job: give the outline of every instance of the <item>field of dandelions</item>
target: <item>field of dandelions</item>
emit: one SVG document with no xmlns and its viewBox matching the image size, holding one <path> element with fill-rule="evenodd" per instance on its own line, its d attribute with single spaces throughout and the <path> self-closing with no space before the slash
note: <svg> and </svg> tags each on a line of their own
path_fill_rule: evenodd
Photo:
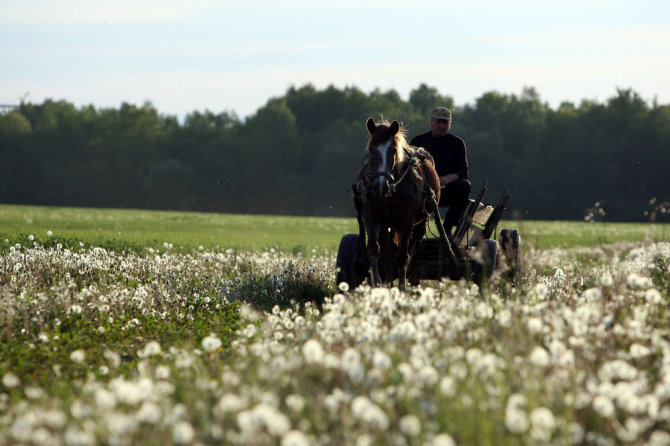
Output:
<svg viewBox="0 0 670 446">
<path fill-rule="evenodd" d="M 162 249 L 115 251 L 83 244 L 41 243 L 31 238 L 23 243 L 6 241 L 0 256 L 0 444 L 53 445 L 135 444 L 329 445 L 622 444 L 670 445 L 670 331 L 668 305 L 670 298 L 670 242 L 621 243 L 588 248 L 538 250 L 524 245 L 522 271 L 513 286 L 496 276 L 481 288 L 465 281 L 426 282 L 408 292 L 364 286 L 354 289 L 335 284 L 334 255 L 290 255 L 274 251 L 242 252 L 233 250 L 181 252 L 166 243 Z"/>
</svg>

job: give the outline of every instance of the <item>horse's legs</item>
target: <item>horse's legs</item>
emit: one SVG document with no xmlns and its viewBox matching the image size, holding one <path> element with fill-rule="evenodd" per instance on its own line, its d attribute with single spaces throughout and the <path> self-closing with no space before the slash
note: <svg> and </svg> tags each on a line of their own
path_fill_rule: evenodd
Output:
<svg viewBox="0 0 670 446">
<path fill-rule="evenodd" d="M 424 222 L 416 223 L 413 229 L 408 249 L 408 254 L 409 258 L 408 261 L 407 274 L 412 285 L 418 285 L 419 279 L 415 270 L 415 258 L 422 240 L 426 232 L 426 223 Z"/>
<path fill-rule="evenodd" d="M 380 228 L 370 222 L 366 222 L 366 226 L 368 231 L 368 240 L 367 249 L 370 265 L 372 269 L 373 285 L 377 287 L 380 285 L 381 281 L 378 262 L 379 258 L 379 248 L 380 250 L 379 242 Z"/>
<path fill-rule="evenodd" d="M 393 282 L 393 269 L 392 240 L 392 232 L 387 228 L 382 228 L 380 232 L 380 259 L 383 265 L 383 274 L 382 281 L 390 286 Z"/>
<path fill-rule="evenodd" d="M 397 256 L 398 271 L 399 281 L 398 286 L 399 290 L 404 291 L 406 290 L 407 274 L 408 265 L 409 261 L 409 250 L 408 252 L 411 231 L 401 231 L 399 234 L 399 240 Z"/>
</svg>

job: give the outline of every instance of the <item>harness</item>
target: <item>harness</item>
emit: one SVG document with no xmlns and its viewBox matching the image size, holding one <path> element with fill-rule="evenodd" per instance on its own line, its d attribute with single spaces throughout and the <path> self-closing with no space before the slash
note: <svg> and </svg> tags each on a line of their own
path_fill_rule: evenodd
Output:
<svg viewBox="0 0 670 446">
<path fill-rule="evenodd" d="M 411 151 L 405 164 L 405 168 L 397 181 L 392 173 L 388 172 L 373 172 L 367 173 L 364 177 L 364 184 L 365 190 L 375 180 L 380 177 L 384 177 L 389 183 L 388 196 L 392 195 L 395 191 L 396 187 L 401 183 L 410 172 L 417 174 L 414 169 L 422 164 L 426 160 L 426 155 L 417 151 Z"/>
</svg>

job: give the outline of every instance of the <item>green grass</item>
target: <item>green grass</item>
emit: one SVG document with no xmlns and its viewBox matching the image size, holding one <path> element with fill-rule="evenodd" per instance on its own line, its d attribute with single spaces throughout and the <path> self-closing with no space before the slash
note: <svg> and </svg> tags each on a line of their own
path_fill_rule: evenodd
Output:
<svg viewBox="0 0 670 446">
<path fill-rule="evenodd" d="M 344 233 L 358 232 L 355 218 L 333 218 L 222 214 L 210 213 L 55 207 L 11 205 L 0 205 L 0 244 L 7 240 L 11 243 L 25 241 L 30 234 L 43 245 L 50 242 L 46 232 L 51 231 L 53 239 L 59 242 L 82 243 L 114 249 L 149 247 L 160 249 L 167 243 L 186 250 L 199 248 L 214 249 L 265 250 L 273 248 L 285 252 L 335 252 Z M 623 223 L 548 221 L 501 221 L 499 228 L 519 228 L 524 245 L 543 249 L 555 247 L 595 246 L 607 243 L 653 240 L 670 240 L 670 224 Z M 433 228 L 432 233 L 437 235 L 437 231 Z"/>
</svg>

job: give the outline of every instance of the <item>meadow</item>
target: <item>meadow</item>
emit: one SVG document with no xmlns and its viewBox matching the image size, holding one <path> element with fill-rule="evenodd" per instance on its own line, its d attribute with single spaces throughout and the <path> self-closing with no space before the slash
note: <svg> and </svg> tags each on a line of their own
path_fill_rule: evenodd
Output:
<svg viewBox="0 0 670 446">
<path fill-rule="evenodd" d="M 497 274 L 480 288 L 466 281 L 425 282 L 403 294 L 395 288 L 348 287 L 335 283 L 335 253 L 342 233 L 355 231 L 354 220 L 10 206 L 0 206 L 0 444 L 138 444 L 425 445 L 484 444 L 670 444 L 670 331 L 667 309 L 670 298 L 670 233 L 667 225 L 563 222 L 503 222 L 502 227 L 517 227 L 522 233 L 522 272 L 513 286 Z"/>
</svg>

